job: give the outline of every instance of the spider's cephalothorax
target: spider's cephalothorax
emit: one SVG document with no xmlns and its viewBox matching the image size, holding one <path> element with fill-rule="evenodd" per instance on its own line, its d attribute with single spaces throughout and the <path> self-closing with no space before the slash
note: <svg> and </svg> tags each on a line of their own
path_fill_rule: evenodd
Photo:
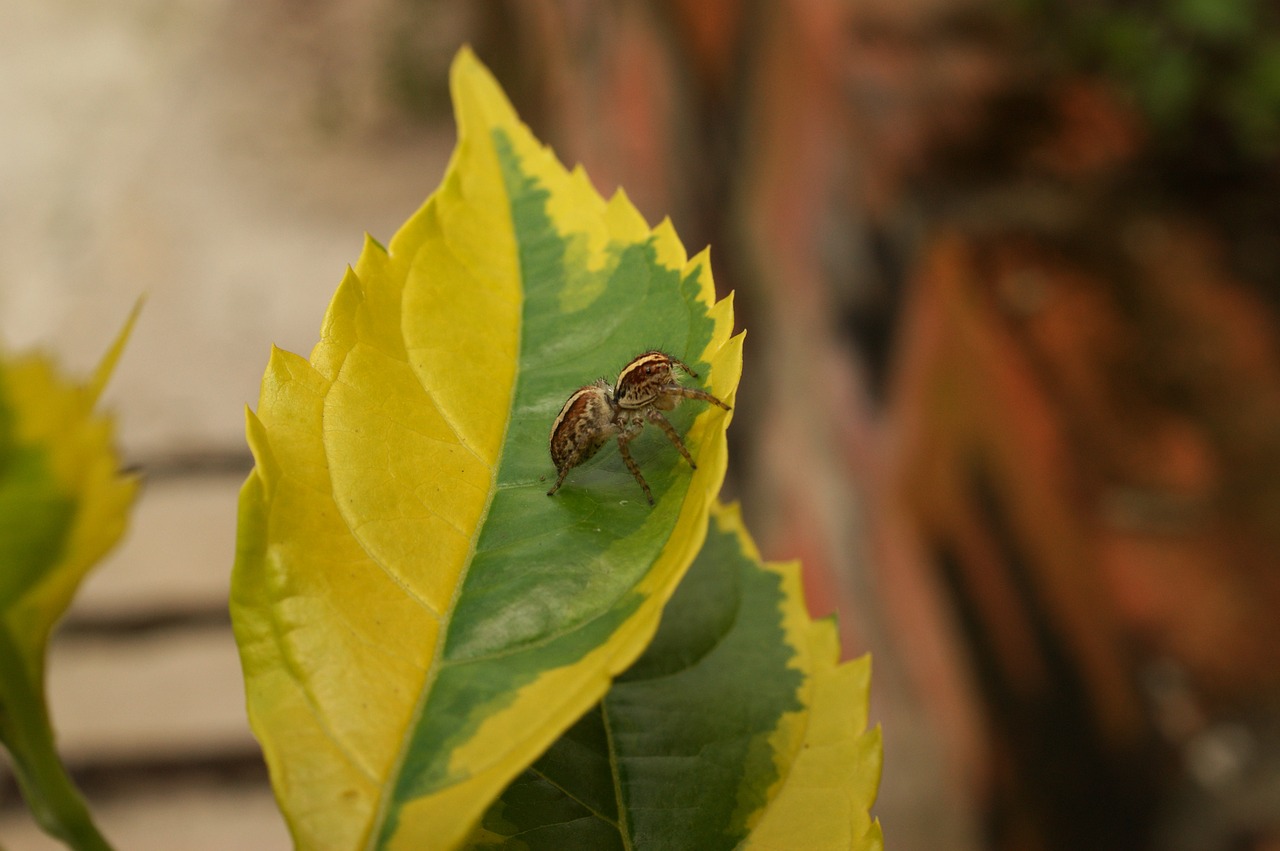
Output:
<svg viewBox="0 0 1280 851">
<path fill-rule="evenodd" d="M 652 350 L 634 358 L 620 373 L 615 386 L 614 395 L 617 404 L 620 408 L 633 410 L 654 407 L 660 410 L 672 410 L 682 397 L 707 401 L 729 411 L 729 406 L 716 397 L 699 389 L 684 387 L 678 383 L 676 371 L 680 371 L 694 378 L 699 376 L 680 360 L 660 351 Z"/>
<path fill-rule="evenodd" d="M 641 433 L 646 422 L 652 422 L 659 426 L 692 467 L 696 469 L 696 464 L 678 434 L 662 412 L 672 410 L 683 397 L 709 402 L 729 411 L 729 406 L 715 396 L 698 389 L 684 387 L 677 382 L 676 369 L 696 378 L 697 374 L 681 361 L 654 349 L 635 358 L 622 370 L 613 389 L 602 379 L 575 392 L 566 402 L 552 426 L 550 450 L 558 472 L 557 482 L 547 493 L 552 494 L 561 486 L 570 469 L 588 459 L 612 436 L 617 435 L 620 453 L 626 465 L 643 490 L 650 504 L 654 502 L 649 486 L 631 455 L 628 444 Z"/>
</svg>

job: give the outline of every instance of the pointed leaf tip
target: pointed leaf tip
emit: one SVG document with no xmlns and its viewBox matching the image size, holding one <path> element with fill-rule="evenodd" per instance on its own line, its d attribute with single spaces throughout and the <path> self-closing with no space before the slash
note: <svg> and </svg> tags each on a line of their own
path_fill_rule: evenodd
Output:
<svg viewBox="0 0 1280 851">
<path fill-rule="evenodd" d="M 116 365 L 122 354 L 145 302 L 145 295 L 136 301 L 120 331 L 100 362 L 86 388 L 89 395 L 89 405 L 96 403 L 114 371 Z"/>
</svg>

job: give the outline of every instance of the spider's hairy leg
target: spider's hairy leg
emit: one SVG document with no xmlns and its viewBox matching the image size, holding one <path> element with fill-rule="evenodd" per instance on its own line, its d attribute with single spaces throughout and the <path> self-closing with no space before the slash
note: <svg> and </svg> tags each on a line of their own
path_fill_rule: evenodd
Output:
<svg viewBox="0 0 1280 851">
<path fill-rule="evenodd" d="M 649 486 L 643 476 L 639 467 L 631 456 L 628 443 L 640 433 L 638 429 L 632 430 L 625 430 L 618 435 L 618 444 L 621 455 L 627 467 L 643 490 L 650 505 L 655 503 Z"/>
<path fill-rule="evenodd" d="M 551 496 L 560 488 L 574 464 L 566 464 L 564 468 L 559 471 L 557 478 L 553 486 L 547 491 L 546 495 Z"/>
<path fill-rule="evenodd" d="M 694 378 L 700 378 L 699 374 L 694 371 L 684 362 L 672 356 L 667 355 L 671 363 L 688 375 Z"/>
<path fill-rule="evenodd" d="M 717 397 L 709 393 L 699 389 L 686 387 L 677 384 L 674 384 L 664 387 L 664 393 L 708 402 L 728 411 L 732 408 Z"/>
<path fill-rule="evenodd" d="M 646 413 L 647 419 L 660 427 L 667 437 L 677 448 L 689 464 L 691 468 L 696 470 L 697 466 L 679 434 L 672 425 L 660 411 L 651 408 Z"/>
</svg>

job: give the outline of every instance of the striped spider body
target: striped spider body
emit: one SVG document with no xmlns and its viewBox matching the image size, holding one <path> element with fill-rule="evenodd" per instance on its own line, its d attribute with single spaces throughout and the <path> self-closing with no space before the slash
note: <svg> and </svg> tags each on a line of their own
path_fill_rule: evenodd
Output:
<svg viewBox="0 0 1280 851">
<path fill-rule="evenodd" d="M 611 389 L 603 379 L 578 390 L 569 397 L 553 424 L 550 441 L 550 452 L 558 472 L 557 480 L 547 495 L 552 495 L 562 484 L 569 471 L 592 456 L 610 438 L 616 436 L 620 453 L 627 467 L 643 490 L 649 503 L 654 504 L 651 490 L 629 451 L 629 443 L 641 434 L 646 423 L 651 422 L 658 426 L 695 470 L 696 465 L 679 434 L 662 413 L 673 409 L 684 398 L 706 401 L 729 411 L 729 406 L 713 395 L 701 390 L 682 386 L 677 379 L 680 372 L 696 378 L 697 374 L 681 361 L 660 351 L 652 350 L 633 359 L 621 372 Z"/>
<path fill-rule="evenodd" d="M 685 387 L 678 383 L 678 373 L 683 373 L 697 379 L 697 374 L 681 361 L 660 351 L 651 350 L 633 359 L 619 374 L 614 391 L 616 402 L 621 409 L 638 410 L 652 408 L 665 411 L 672 410 L 682 398 L 696 399 L 714 404 L 726 410 L 730 409 L 728 405 L 713 395 L 698 389 Z"/>
<path fill-rule="evenodd" d="M 561 485 L 569 470 L 591 458 L 609 438 L 618 433 L 619 429 L 615 422 L 616 412 L 612 387 L 602 378 L 575 391 L 564 404 L 552 427 L 550 442 L 550 454 L 558 472 L 557 480 L 547 495 L 553 494 Z"/>
</svg>

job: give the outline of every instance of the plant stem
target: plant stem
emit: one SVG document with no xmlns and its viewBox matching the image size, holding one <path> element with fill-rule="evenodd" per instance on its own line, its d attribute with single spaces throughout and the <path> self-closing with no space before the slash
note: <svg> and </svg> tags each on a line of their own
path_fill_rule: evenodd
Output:
<svg viewBox="0 0 1280 851">
<path fill-rule="evenodd" d="M 85 803 L 58 756 L 41 684 L 33 683 L 32 677 L 9 633 L 0 627 L 0 739 L 12 755 L 15 772 L 23 796 L 40 826 L 47 832 L 77 851 L 111 851 L 111 847 L 93 823 Z"/>
</svg>

